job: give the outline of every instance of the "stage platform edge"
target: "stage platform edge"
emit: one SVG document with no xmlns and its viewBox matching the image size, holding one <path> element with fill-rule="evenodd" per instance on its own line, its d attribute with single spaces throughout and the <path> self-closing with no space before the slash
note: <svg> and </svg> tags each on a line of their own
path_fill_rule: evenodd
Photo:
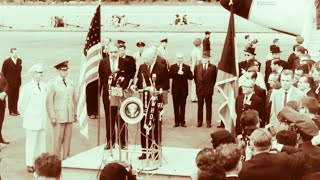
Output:
<svg viewBox="0 0 320 180">
<path fill-rule="evenodd" d="M 162 147 L 162 162 L 160 166 L 155 165 L 158 169 L 151 171 L 139 171 L 145 164 L 147 160 L 138 160 L 138 158 L 141 154 L 141 145 L 128 145 L 128 160 L 127 162 L 131 164 L 135 172 L 139 172 L 136 179 L 153 179 L 151 180 L 160 179 L 175 179 L 179 180 L 186 179 L 190 179 L 195 173 L 197 169 L 195 162 L 195 158 L 200 149 L 185 148 L 169 147 Z M 89 150 L 81 153 L 62 161 L 62 180 L 74 179 L 81 180 L 93 180 L 98 179 L 97 174 L 99 169 L 104 167 L 104 164 L 114 161 L 118 159 L 119 153 L 117 146 L 113 151 L 113 156 L 114 157 L 110 156 L 110 151 L 104 150 L 104 145 L 100 145 Z M 126 150 L 122 150 L 122 159 L 125 160 Z"/>
</svg>

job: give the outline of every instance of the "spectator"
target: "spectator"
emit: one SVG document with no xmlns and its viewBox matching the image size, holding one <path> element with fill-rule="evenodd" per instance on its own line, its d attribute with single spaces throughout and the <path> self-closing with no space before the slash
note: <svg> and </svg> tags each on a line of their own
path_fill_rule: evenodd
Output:
<svg viewBox="0 0 320 180">
<path fill-rule="evenodd" d="M 278 143 L 281 144 L 294 147 L 297 145 L 297 134 L 295 132 L 287 130 L 283 130 L 279 131 L 276 135 L 276 138 Z"/>
<path fill-rule="evenodd" d="M 211 133 L 211 136 L 212 140 L 211 140 L 213 147 L 213 149 L 215 149 L 219 146 L 224 144 L 235 143 L 235 139 L 229 131 L 225 130 L 219 130 L 213 133 Z"/>
<path fill-rule="evenodd" d="M 242 159 L 241 151 L 238 149 L 236 144 L 231 144 L 224 144 L 218 147 L 218 148 L 215 155 L 215 162 L 224 168 L 224 170 L 226 173 L 226 179 L 229 180 L 239 180 L 238 175 L 241 170 L 242 166 L 242 162 L 243 158 Z"/>
<path fill-rule="evenodd" d="M 35 174 L 34 172 L 35 178 L 37 180 L 59 180 L 61 176 L 62 166 L 62 165 L 61 161 L 57 155 L 53 155 L 48 153 L 43 153 L 35 159 L 34 165 L 35 169 Z"/>
<path fill-rule="evenodd" d="M 116 162 L 112 162 L 114 163 L 110 163 L 106 165 L 105 165 L 101 172 L 99 179 L 100 180 L 136 180 L 136 177 L 132 174 L 131 170 L 127 171 L 127 169 L 122 165 Z"/>
<path fill-rule="evenodd" d="M 299 171 L 304 167 L 305 159 L 305 154 L 295 148 L 281 145 L 274 146 L 279 153 L 270 153 L 272 146 L 271 142 L 272 138 L 271 134 L 265 129 L 257 129 L 251 134 L 251 138 L 250 145 L 252 149 L 252 153 L 253 157 L 250 160 L 243 162 L 243 166 L 238 178 L 242 180 L 278 180 L 291 180 L 295 172 Z"/>
<path fill-rule="evenodd" d="M 303 92 L 309 97 L 314 97 L 314 98 L 318 97 L 316 96 L 314 88 L 315 84 L 315 83 L 312 76 L 305 74 L 307 75 L 303 75 L 299 80 L 298 85 L 298 89 L 299 89 Z"/>
<path fill-rule="evenodd" d="M 205 169 L 210 163 L 211 162 L 214 160 L 214 149 L 210 148 L 205 148 L 200 151 L 199 152 L 196 157 L 196 164 L 199 169 Z"/>
</svg>

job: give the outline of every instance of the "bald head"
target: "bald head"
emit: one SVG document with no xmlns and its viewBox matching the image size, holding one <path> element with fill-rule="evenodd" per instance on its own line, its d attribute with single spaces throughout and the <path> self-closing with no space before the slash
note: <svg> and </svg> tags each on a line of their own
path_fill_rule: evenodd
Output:
<svg viewBox="0 0 320 180">
<path fill-rule="evenodd" d="M 184 54 L 180 52 L 176 53 L 177 64 L 178 63 L 179 64 L 183 63 Z"/>
<path fill-rule="evenodd" d="M 153 47 L 149 47 L 151 48 L 147 48 L 143 51 L 142 56 L 142 58 L 147 65 L 151 65 L 155 60 L 155 58 L 157 54 L 157 49 Z"/>
<path fill-rule="evenodd" d="M 254 88 L 255 82 L 252 80 L 245 80 L 242 84 L 242 88 L 243 94 L 247 95 L 251 94 L 254 90 Z"/>
</svg>

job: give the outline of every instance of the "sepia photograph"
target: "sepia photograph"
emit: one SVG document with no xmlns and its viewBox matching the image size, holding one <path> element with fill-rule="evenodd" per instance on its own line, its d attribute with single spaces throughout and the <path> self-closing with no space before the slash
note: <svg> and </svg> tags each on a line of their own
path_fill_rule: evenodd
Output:
<svg viewBox="0 0 320 180">
<path fill-rule="evenodd" d="M 0 0 L 0 180 L 164 180 L 168 179 L 187 180 L 320 180 L 320 0 L 102 0 Z"/>
</svg>

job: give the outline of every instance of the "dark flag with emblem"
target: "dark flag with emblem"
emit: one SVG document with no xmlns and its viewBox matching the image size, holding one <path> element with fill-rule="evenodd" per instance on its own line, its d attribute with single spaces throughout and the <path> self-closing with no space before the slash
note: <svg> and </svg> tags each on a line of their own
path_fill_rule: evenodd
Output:
<svg viewBox="0 0 320 180">
<path fill-rule="evenodd" d="M 78 101 L 77 112 L 79 123 L 80 129 L 80 133 L 88 139 L 88 119 L 86 101 L 86 87 L 89 83 L 98 79 L 98 69 L 99 63 L 102 58 L 101 51 L 101 23 L 100 2 L 99 2 L 91 22 L 86 39 L 82 60 L 80 67 L 79 84 L 79 97 Z"/>
<path fill-rule="evenodd" d="M 216 86 L 219 92 L 223 97 L 224 101 L 219 108 L 219 116 L 225 125 L 226 129 L 232 134 L 235 135 L 235 127 L 236 116 L 235 107 L 235 100 L 237 96 L 238 84 L 237 82 L 238 80 L 237 76 L 238 72 L 238 67 L 236 47 L 235 36 L 234 17 L 233 8 L 233 4 L 230 4 L 230 16 L 228 30 L 225 41 L 223 50 L 220 61 L 218 65 L 218 73 Z"/>
</svg>

